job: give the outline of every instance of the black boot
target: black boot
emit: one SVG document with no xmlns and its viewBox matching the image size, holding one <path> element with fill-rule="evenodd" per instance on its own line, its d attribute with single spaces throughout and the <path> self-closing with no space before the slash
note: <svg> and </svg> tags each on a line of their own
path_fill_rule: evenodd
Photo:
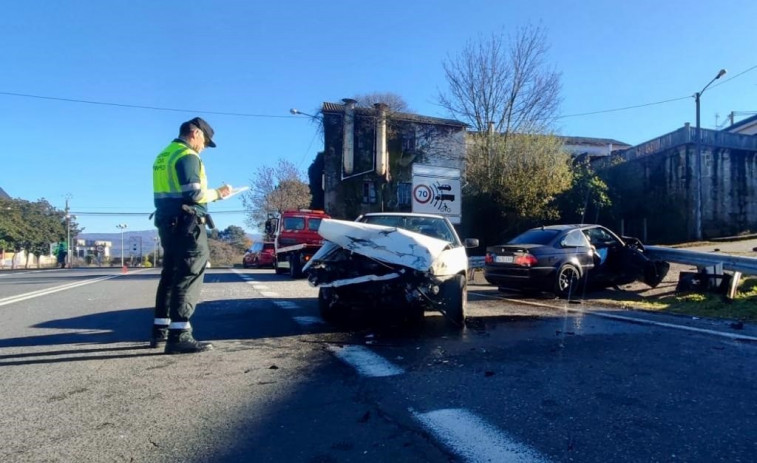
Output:
<svg viewBox="0 0 757 463">
<path fill-rule="evenodd" d="M 168 339 L 168 325 L 153 325 L 149 348 L 156 348 L 160 345 L 165 343 Z"/>
<path fill-rule="evenodd" d="M 168 335 L 168 339 L 165 348 L 165 354 L 176 354 L 197 353 L 207 351 L 213 348 L 211 343 L 204 342 L 200 342 L 194 339 L 191 331 L 185 330 L 169 330 Z"/>
</svg>

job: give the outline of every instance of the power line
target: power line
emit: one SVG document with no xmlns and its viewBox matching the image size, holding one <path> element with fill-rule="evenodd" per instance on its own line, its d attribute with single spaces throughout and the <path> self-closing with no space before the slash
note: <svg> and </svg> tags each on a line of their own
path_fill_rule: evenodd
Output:
<svg viewBox="0 0 757 463">
<path fill-rule="evenodd" d="M 556 119 L 561 119 L 565 118 L 608 113 L 627 110 L 656 105 L 692 98 L 693 96 L 685 96 L 661 101 L 611 109 L 594 111 L 592 112 L 579 113 L 566 115 L 556 117 Z M 757 64 L 729 78 L 712 86 L 712 88 L 718 87 L 751 71 L 757 69 Z"/>
<path fill-rule="evenodd" d="M 644 107 L 662 104 L 691 98 L 691 96 L 685 96 L 661 101 L 630 106 L 618 108 L 604 110 L 600 110 L 591 112 L 580 113 L 565 115 L 556 117 L 556 119 L 561 119 L 571 117 L 575 117 L 591 115 L 615 112 Z"/>
<path fill-rule="evenodd" d="M 150 106 L 118 103 L 57 97 L 10 92 L 6 92 L 0 91 L 0 95 L 4 95 L 28 98 L 69 102 L 76 103 L 119 107 L 139 109 L 144 109 L 160 111 L 183 112 L 196 114 L 196 113 L 231 116 L 246 117 L 269 118 L 296 118 L 295 116 L 285 115 L 254 114 L 250 113 L 223 112 L 219 111 L 197 110 Z"/>
</svg>

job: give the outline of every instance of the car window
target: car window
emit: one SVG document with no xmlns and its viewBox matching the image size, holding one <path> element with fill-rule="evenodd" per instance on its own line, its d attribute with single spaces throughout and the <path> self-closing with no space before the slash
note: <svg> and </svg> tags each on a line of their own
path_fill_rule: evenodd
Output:
<svg viewBox="0 0 757 463">
<path fill-rule="evenodd" d="M 361 220 L 361 222 L 366 223 L 378 225 L 395 227 L 404 228 L 402 225 L 403 221 L 402 217 L 394 216 L 364 216 Z"/>
<path fill-rule="evenodd" d="M 361 222 L 379 225 L 401 228 L 435 238 L 444 240 L 456 245 L 460 244 L 454 232 L 450 228 L 447 221 L 434 217 L 394 216 L 386 216 L 374 215 L 361 217 Z"/>
<path fill-rule="evenodd" d="M 308 220 L 308 230 L 313 231 L 317 231 L 321 223 L 322 219 L 318 218 L 312 218 Z"/>
<path fill-rule="evenodd" d="M 560 232 L 559 230 L 537 228 L 525 232 L 509 241 L 508 244 L 537 244 L 546 245 L 553 241 Z"/>
<path fill-rule="evenodd" d="M 261 250 L 263 245 L 261 242 L 256 242 L 255 244 L 254 242 L 249 251 L 252 252 L 257 252 Z"/>
<path fill-rule="evenodd" d="M 284 219 L 284 230 L 303 230 L 305 227 L 305 217 L 289 217 Z"/>
<path fill-rule="evenodd" d="M 565 236 L 561 242 L 561 247 L 584 247 L 590 245 L 582 232 L 578 230 L 575 230 L 570 232 Z"/>
<path fill-rule="evenodd" d="M 263 250 L 274 250 L 274 243 L 265 243 L 263 246 Z"/>
<path fill-rule="evenodd" d="M 602 228 L 597 227 L 584 230 L 584 234 L 585 234 L 590 243 L 596 247 L 606 247 L 611 246 L 618 243 L 617 239 L 612 235 Z"/>
</svg>

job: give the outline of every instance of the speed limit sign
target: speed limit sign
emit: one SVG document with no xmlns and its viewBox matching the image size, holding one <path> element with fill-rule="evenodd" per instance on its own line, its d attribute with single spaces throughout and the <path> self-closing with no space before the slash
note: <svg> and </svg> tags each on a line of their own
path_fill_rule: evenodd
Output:
<svg viewBox="0 0 757 463">
<path fill-rule="evenodd" d="M 431 200 L 432 196 L 432 191 L 430 187 L 424 184 L 419 184 L 414 188 L 413 192 L 413 196 L 416 202 L 423 204 L 427 203 Z"/>
</svg>

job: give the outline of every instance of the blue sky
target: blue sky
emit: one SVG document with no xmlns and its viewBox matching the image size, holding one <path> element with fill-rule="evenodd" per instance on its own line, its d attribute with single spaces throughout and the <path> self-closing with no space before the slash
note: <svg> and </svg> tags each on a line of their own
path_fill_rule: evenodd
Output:
<svg viewBox="0 0 757 463">
<path fill-rule="evenodd" d="M 757 111 L 757 58 L 754 35 L 757 1 L 743 0 L 702 3 L 658 0 L 616 1 L 587 0 L 475 1 L 250 1 L 33 1 L 4 3 L 0 25 L 0 135 L 4 141 L 0 154 L 0 186 L 13 197 L 34 200 L 44 198 L 62 210 L 66 196 L 86 232 L 118 232 L 117 224 L 126 223 L 131 231 L 153 228 L 146 215 L 152 208 L 151 166 L 157 153 L 174 138 L 181 122 L 200 114 L 215 128 L 218 147 L 202 153 L 211 184 L 248 185 L 258 167 L 287 159 L 305 171 L 324 142 L 308 117 L 289 115 L 292 106 L 313 115 L 323 103 L 370 92 L 391 92 L 401 95 L 415 113 L 448 117 L 436 103 L 438 91 L 446 88 L 441 63 L 461 50 L 468 39 L 530 24 L 544 27 L 550 47 L 550 65 L 562 75 L 562 102 L 556 132 L 563 135 L 611 138 L 635 145 L 696 121 L 694 95 L 724 67 L 729 73 L 708 88 L 701 98 L 701 125 L 712 129 L 731 112 Z M 211 205 L 218 227 L 243 224 L 242 203 L 236 198 Z M 129 213 L 137 215 L 93 215 L 84 213 Z M 643 105 L 636 109 L 586 114 Z M 143 109 L 131 105 L 188 111 Z M 107 104 L 89 104 L 63 100 L 80 100 Z"/>
</svg>

